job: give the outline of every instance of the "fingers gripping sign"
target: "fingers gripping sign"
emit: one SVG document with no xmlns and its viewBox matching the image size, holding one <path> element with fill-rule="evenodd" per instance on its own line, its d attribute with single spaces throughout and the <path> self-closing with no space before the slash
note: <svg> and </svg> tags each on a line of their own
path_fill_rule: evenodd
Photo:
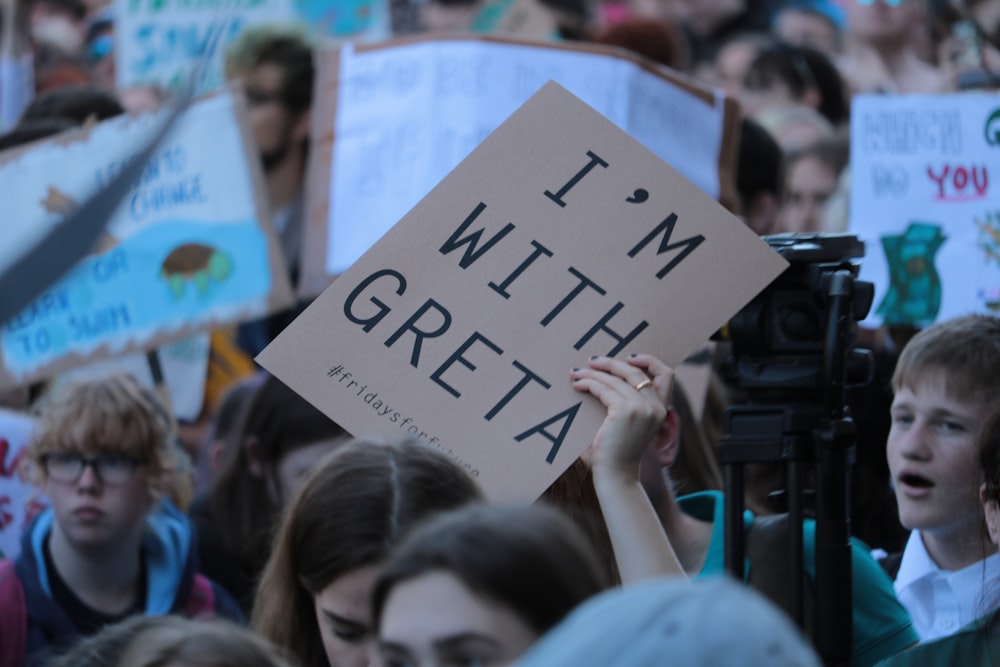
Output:
<svg viewBox="0 0 1000 667">
<path fill-rule="evenodd" d="M 642 354 L 636 354 L 623 361 L 601 356 L 592 358 L 586 368 L 572 369 L 571 378 L 575 389 L 592 394 L 607 407 L 607 417 L 596 435 L 590 450 L 591 467 L 608 467 L 624 474 L 635 475 L 642 455 L 653 440 L 665 418 L 674 377 L 673 370 L 657 358 Z"/>
</svg>

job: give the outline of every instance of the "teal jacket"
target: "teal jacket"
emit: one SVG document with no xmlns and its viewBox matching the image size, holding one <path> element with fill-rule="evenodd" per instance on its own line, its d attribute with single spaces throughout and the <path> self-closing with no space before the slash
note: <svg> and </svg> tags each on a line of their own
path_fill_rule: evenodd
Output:
<svg viewBox="0 0 1000 667">
<path fill-rule="evenodd" d="M 853 622 L 851 663 L 852 667 L 870 667 L 883 659 L 896 654 L 919 641 L 907 612 L 896 597 L 891 581 L 878 563 L 870 556 L 868 547 L 852 538 L 852 574 Z M 725 530 L 723 493 L 710 491 L 678 498 L 678 502 L 685 513 L 713 524 L 713 531 L 705 563 L 698 577 L 725 575 Z M 815 548 L 816 526 L 814 521 L 807 519 L 803 525 L 803 557 L 807 580 L 815 582 Z M 744 516 L 745 529 L 749 529 L 756 517 L 748 510 Z M 747 575 L 752 564 L 748 564 Z"/>
</svg>

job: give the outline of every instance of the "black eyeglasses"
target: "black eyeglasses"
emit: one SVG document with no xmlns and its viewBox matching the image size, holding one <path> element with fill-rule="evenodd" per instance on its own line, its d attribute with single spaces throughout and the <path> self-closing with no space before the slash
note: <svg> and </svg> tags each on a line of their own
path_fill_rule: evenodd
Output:
<svg viewBox="0 0 1000 667">
<path fill-rule="evenodd" d="M 130 481 L 141 466 L 140 462 L 133 458 L 119 455 L 105 455 L 89 458 L 69 453 L 50 453 L 43 456 L 41 461 L 49 478 L 60 483 L 76 483 L 82 476 L 84 469 L 88 466 L 92 467 L 100 482 L 110 486 L 123 485 Z"/>
</svg>

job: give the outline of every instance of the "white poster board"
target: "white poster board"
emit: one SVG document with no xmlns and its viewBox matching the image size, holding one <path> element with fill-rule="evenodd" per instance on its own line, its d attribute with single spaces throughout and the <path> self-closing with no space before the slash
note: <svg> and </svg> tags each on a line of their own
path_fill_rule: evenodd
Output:
<svg viewBox="0 0 1000 667">
<path fill-rule="evenodd" d="M 1000 173 L 1000 97 L 978 92 L 949 95 L 907 96 L 857 96 L 852 104 L 851 141 L 851 203 L 850 230 L 866 242 L 866 255 L 861 265 L 860 278 L 875 283 L 875 298 L 866 324 L 902 324 L 920 327 L 969 312 L 1000 312 L 1000 206 L 992 193 Z"/>
<path fill-rule="evenodd" d="M 322 225 L 325 254 L 318 272 L 306 249 L 306 282 L 321 290 L 326 284 L 315 275 L 334 276 L 341 274 L 506 118 L 549 80 L 559 83 L 677 169 L 709 196 L 718 199 L 725 184 L 730 131 L 738 116 L 720 92 L 698 87 L 677 75 L 618 49 L 520 42 L 497 38 L 472 37 L 449 39 L 424 39 L 364 48 L 347 45 L 320 58 L 320 90 L 336 103 L 314 112 L 313 145 L 318 156 L 312 161 L 308 188 L 310 232 Z"/>
</svg>

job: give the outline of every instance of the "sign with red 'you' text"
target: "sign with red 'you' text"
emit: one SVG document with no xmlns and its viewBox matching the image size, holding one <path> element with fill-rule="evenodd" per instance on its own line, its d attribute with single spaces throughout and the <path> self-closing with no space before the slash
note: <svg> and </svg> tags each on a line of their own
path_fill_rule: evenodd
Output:
<svg viewBox="0 0 1000 667">
<path fill-rule="evenodd" d="M 533 96 L 340 277 L 257 358 L 261 364 L 357 436 L 414 436 L 450 455 L 477 478 L 490 498 L 532 501 L 587 448 L 605 415 L 598 400 L 570 388 L 569 371 L 593 356 L 650 352 L 676 365 L 786 268 L 786 263 L 733 215 L 627 134 L 556 83 L 549 83 Z"/>
<path fill-rule="evenodd" d="M 866 324 L 922 326 L 972 312 L 1000 313 L 1000 208 L 997 204 L 996 187 L 1000 164 L 1000 101 L 994 93 L 968 92 L 945 95 L 859 95 L 852 101 L 850 230 L 865 242 L 867 250 L 859 277 L 875 284 L 875 299 Z"/>
</svg>

